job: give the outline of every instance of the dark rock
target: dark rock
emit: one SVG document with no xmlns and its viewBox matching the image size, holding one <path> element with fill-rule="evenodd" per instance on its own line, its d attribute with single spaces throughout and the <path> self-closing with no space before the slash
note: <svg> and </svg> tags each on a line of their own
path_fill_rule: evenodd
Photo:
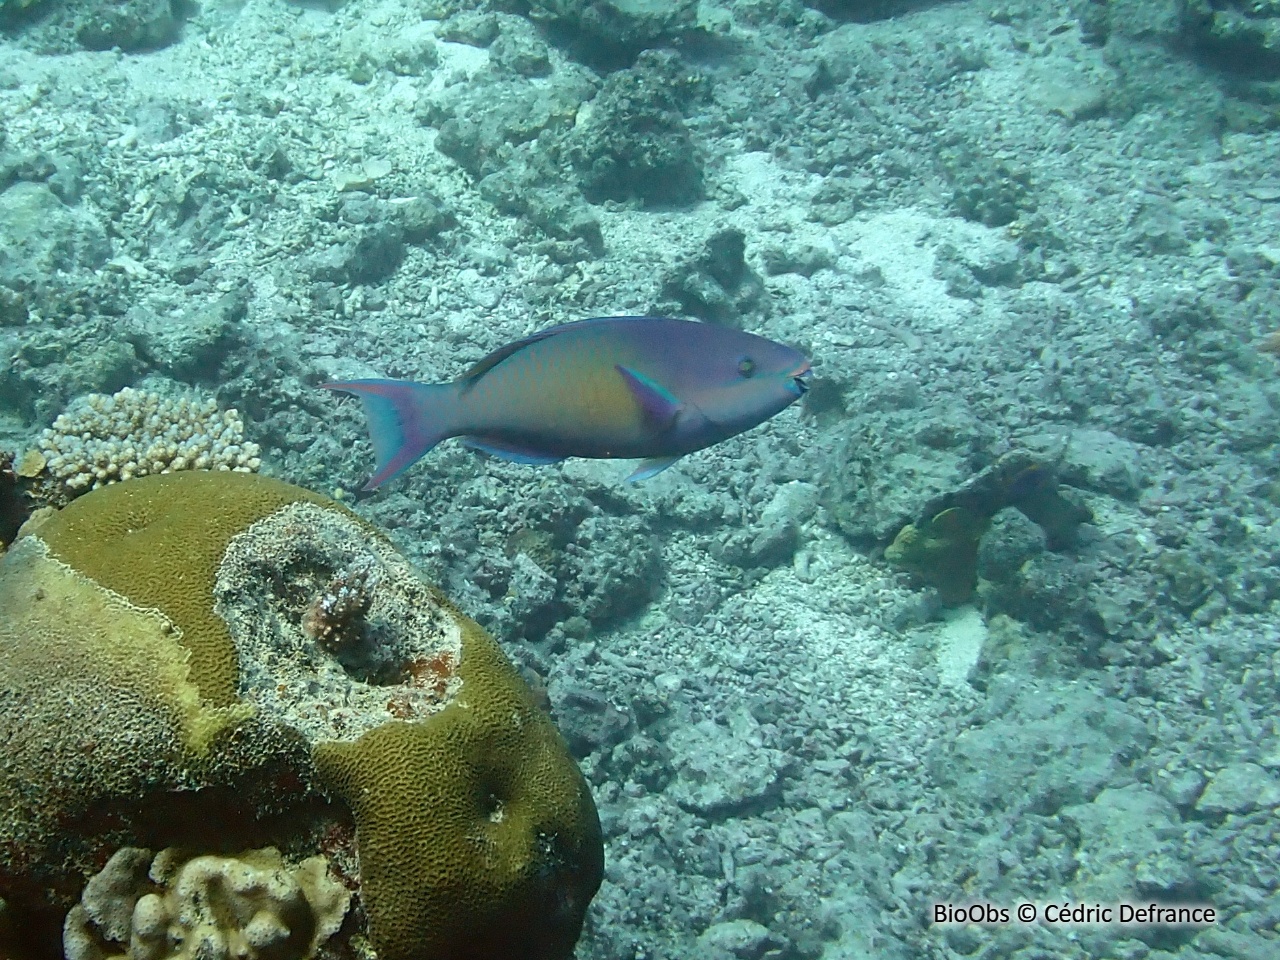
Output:
<svg viewBox="0 0 1280 960">
<path fill-rule="evenodd" d="M 498 17 L 494 14 L 471 10 L 465 10 L 457 13 L 441 23 L 438 33 L 439 38 L 446 41 L 461 43 L 480 48 L 488 47 L 498 35 L 499 31 Z"/>
<path fill-rule="evenodd" d="M 549 75 L 552 69 L 548 46 L 523 19 L 515 17 L 505 18 L 500 32 L 489 48 L 490 62 L 496 69 L 525 77 L 543 77 Z"/>
<path fill-rule="evenodd" d="M 480 193 L 500 211 L 524 217 L 549 236 L 562 239 L 582 239 L 595 256 L 604 253 L 603 235 L 599 220 L 577 191 L 566 185 L 539 181 L 533 168 L 526 166 L 498 170 L 483 179 L 479 185 Z"/>
<path fill-rule="evenodd" d="M 534 20 L 548 24 L 554 33 L 565 40 L 569 48 L 577 58 L 597 69 L 614 69 L 627 66 L 642 50 L 683 37 L 690 37 L 697 32 L 697 0 L 531 0 L 530 15 Z"/>
<path fill-rule="evenodd" d="M 85 7 L 80 13 L 75 28 L 76 39 L 86 48 L 92 50 L 106 50 L 117 48 L 126 51 L 148 50 L 164 46 L 177 39 L 181 22 L 173 0 L 128 0 L 128 2 L 104 2 Z"/>
<path fill-rule="evenodd" d="M 219 382 L 223 363 L 243 342 L 242 322 L 248 310 L 248 290 L 241 288 L 228 293 L 211 303 L 198 306 L 177 318 L 156 316 L 144 310 L 136 310 L 129 316 L 130 339 L 142 360 L 177 379 L 186 382 Z"/>
<path fill-rule="evenodd" d="M 568 155 L 586 197 L 593 202 L 634 200 L 646 206 L 692 204 L 703 197 L 703 174 L 691 134 L 685 124 L 672 91 L 664 82 L 665 64 L 672 58 L 646 57 L 635 68 L 613 74 L 593 101 L 588 117 L 569 136 Z"/>
<path fill-rule="evenodd" d="M 307 266 L 314 279 L 343 284 L 376 284 L 391 278 L 404 256 L 404 231 L 396 222 L 388 220 L 380 220 L 376 222 L 359 226 L 353 239 L 337 243 L 310 256 L 307 261 Z"/>
<path fill-rule="evenodd" d="M 1034 209 L 1030 176 L 1025 170 L 1011 166 L 1004 161 L 964 151 L 960 151 L 944 159 L 945 168 L 952 184 L 952 205 L 955 212 L 966 219 L 976 221 L 992 227 L 1008 225 L 1024 212 Z"/>
<path fill-rule="evenodd" d="M 421 194 L 392 206 L 392 215 L 402 230 L 405 241 L 411 244 L 421 244 L 437 236 L 456 222 L 453 217 L 438 200 L 428 195 Z"/>
<path fill-rule="evenodd" d="M 1008 510 L 1000 513 L 993 520 L 991 526 L 981 539 L 977 557 L 977 571 L 979 576 L 986 580 L 1003 582 L 1013 579 L 1028 560 L 1044 551 L 1046 543 L 1045 534 L 1033 521 L 1018 511 Z"/>
<path fill-rule="evenodd" d="M 759 310 L 764 302 L 765 288 L 762 279 L 750 269 L 745 260 L 745 236 L 739 229 L 725 229 L 713 234 L 706 242 L 702 252 L 698 257 L 678 265 L 664 284 L 664 295 L 676 301 L 682 312 L 710 322 L 740 327 L 744 316 Z"/>
<path fill-rule="evenodd" d="M 553 684 L 552 691 L 553 713 L 571 751 L 575 756 L 582 757 L 600 749 L 608 749 L 622 742 L 631 725 L 631 719 L 605 696 L 583 687 L 569 685 L 561 686 Z"/>
<path fill-rule="evenodd" d="M 58 274 L 97 269 L 111 256 L 111 245 L 103 226 L 88 211 L 65 205 L 46 184 L 21 181 L 0 194 L 0 281 L 17 289 L 43 286 Z"/>
<path fill-rule="evenodd" d="M 1255 3 L 1238 0 L 1185 0 L 1182 6 L 1183 39 L 1231 72 L 1253 77 L 1272 80 L 1280 78 L 1280 9 L 1273 3 L 1261 2 Z"/>
</svg>

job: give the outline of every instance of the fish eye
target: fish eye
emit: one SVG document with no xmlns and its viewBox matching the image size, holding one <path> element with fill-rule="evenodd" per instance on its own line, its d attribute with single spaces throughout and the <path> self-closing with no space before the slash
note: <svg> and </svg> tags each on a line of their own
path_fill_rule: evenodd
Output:
<svg viewBox="0 0 1280 960">
<path fill-rule="evenodd" d="M 750 377 L 754 374 L 756 367 L 755 361 L 749 357 L 744 357 L 739 361 L 738 368 L 738 372 L 744 377 Z"/>
</svg>

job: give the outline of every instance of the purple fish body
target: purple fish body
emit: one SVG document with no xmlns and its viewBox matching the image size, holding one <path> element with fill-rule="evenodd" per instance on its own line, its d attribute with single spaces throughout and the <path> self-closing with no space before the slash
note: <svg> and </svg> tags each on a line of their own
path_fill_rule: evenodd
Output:
<svg viewBox="0 0 1280 960">
<path fill-rule="evenodd" d="M 680 457 L 752 428 L 792 404 L 805 390 L 810 361 L 791 347 L 745 332 L 691 321 L 643 317 L 616 317 L 580 321 L 551 328 L 498 349 L 450 384 L 430 384 L 393 380 L 361 380 L 327 383 L 325 388 L 353 393 L 363 400 L 378 467 L 365 489 L 372 489 L 392 479 L 445 438 L 462 436 L 469 445 L 516 462 L 549 463 L 569 457 L 645 459 L 630 479 L 652 476 Z"/>
</svg>

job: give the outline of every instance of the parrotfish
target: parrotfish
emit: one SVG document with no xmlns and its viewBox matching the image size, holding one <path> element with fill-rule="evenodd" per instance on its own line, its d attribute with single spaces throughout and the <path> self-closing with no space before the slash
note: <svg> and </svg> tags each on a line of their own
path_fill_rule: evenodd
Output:
<svg viewBox="0 0 1280 960">
<path fill-rule="evenodd" d="M 372 490 L 396 477 L 444 439 L 461 436 L 470 447 L 516 462 L 548 464 L 570 457 L 643 459 L 628 480 L 650 478 L 682 456 L 746 431 L 785 409 L 805 392 L 811 365 L 806 357 L 791 347 L 753 334 L 700 322 L 654 317 L 609 317 L 583 320 L 551 327 L 493 351 L 454 382 L 435 384 L 383 378 L 324 383 L 323 388 L 355 394 L 362 401 L 376 458 L 376 471 L 363 489 Z"/>
</svg>

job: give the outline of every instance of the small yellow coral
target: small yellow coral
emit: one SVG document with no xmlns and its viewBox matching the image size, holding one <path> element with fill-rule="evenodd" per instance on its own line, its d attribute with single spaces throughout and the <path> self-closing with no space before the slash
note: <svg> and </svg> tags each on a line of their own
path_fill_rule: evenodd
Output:
<svg viewBox="0 0 1280 960">
<path fill-rule="evenodd" d="M 31 450 L 20 457 L 14 464 L 14 472 L 17 476 L 27 479 L 34 478 L 43 472 L 47 463 L 45 456 L 37 450 Z"/>
<path fill-rule="evenodd" d="M 964 602 L 972 593 L 977 581 L 977 562 L 979 542 L 990 518 L 974 515 L 965 508 L 951 507 L 918 524 L 907 524 L 885 550 L 885 559 L 893 565 L 910 572 L 937 589 L 943 604 L 953 605 Z"/>
</svg>

